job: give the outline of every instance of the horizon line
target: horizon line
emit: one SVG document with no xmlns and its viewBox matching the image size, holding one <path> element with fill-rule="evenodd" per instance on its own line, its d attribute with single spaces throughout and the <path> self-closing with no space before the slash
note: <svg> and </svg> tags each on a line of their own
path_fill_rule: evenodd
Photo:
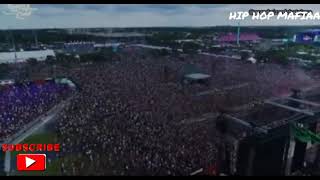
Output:
<svg viewBox="0 0 320 180">
<path fill-rule="evenodd" d="M 120 27 L 122 26 L 114 27 L 103 27 L 99 26 L 93 27 L 53 27 L 35 28 L 0 28 L 1 32 L 3 30 L 38 30 L 57 29 L 101 29 L 108 29 L 106 28 L 113 29 L 123 29 L 138 28 L 142 29 L 143 28 L 206 28 L 225 27 L 239 27 L 236 25 L 216 25 L 214 26 L 134 26 Z M 320 27 L 320 25 L 240 25 L 240 27 Z"/>
</svg>

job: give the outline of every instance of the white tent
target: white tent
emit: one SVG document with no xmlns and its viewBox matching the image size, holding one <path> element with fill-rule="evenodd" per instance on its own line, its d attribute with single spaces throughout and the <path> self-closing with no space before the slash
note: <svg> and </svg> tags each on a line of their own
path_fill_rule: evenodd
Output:
<svg viewBox="0 0 320 180">
<path fill-rule="evenodd" d="M 253 57 L 251 57 L 246 60 L 250 62 L 254 64 L 258 61 Z"/>
<path fill-rule="evenodd" d="M 54 56 L 55 58 L 55 52 L 52 50 L 36 50 L 34 51 L 21 51 L 14 53 L 16 52 L 0 52 L 0 63 L 14 63 L 15 61 L 15 59 L 17 59 L 17 62 L 23 62 L 30 58 L 34 58 L 38 60 L 39 61 L 44 61 L 47 57 L 48 56 Z M 16 55 L 16 58 L 15 57 Z"/>
<path fill-rule="evenodd" d="M 62 78 L 60 79 L 55 79 L 55 82 L 58 83 L 62 84 L 66 84 L 73 88 L 77 87 L 76 86 L 72 81 L 66 78 Z"/>
<path fill-rule="evenodd" d="M 13 80 L 7 79 L 9 80 L 0 80 L 0 86 L 3 85 L 11 85 L 15 83 L 15 81 Z"/>
</svg>

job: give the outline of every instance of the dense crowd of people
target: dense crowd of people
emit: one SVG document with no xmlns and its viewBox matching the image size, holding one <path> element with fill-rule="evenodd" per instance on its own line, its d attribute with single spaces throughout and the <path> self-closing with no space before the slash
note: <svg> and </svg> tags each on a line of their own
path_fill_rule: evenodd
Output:
<svg viewBox="0 0 320 180">
<path fill-rule="evenodd" d="M 46 112 L 55 105 L 68 96 L 69 90 L 67 86 L 57 84 L 53 81 L 37 81 L 33 82 L 29 82 L 11 85 L 2 88 L 0 92 L 0 139 L 2 142 L 25 127 L 29 123 L 34 120 L 38 117 Z"/>
<path fill-rule="evenodd" d="M 214 173 L 207 171 L 208 167 L 219 166 L 217 160 L 220 138 L 211 120 L 186 124 L 180 123 L 187 119 L 196 118 L 206 113 L 215 112 L 222 108 L 229 107 L 235 107 L 282 93 L 287 90 L 282 88 L 278 89 L 279 85 L 286 83 L 283 87 L 296 86 L 301 86 L 312 83 L 311 79 L 306 79 L 301 72 L 293 68 L 283 68 L 277 65 L 263 64 L 244 64 L 245 62 L 210 57 L 202 55 L 188 56 L 158 56 L 146 50 L 136 49 L 125 49 L 116 60 L 109 62 L 100 62 L 72 67 L 68 70 L 57 67 L 55 74 L 69 77 L 78 85 L 80 90 L 74 93 L 69 105 L 60 114 L 55 127 L 58 137 L 57 142 L 61 144 L 61 151 L 58 155 L 62 174 L 71 175 L 188 175 L 197 170 L 204 168 L 204 173 Z M 18 92 L 9 96 L 4 95 L 0 97 L 0 108 L 5 110 L 0 117 L 7 123 L 1 124 L 1 128 L 11 132 L 16 127 L 9 124 L 7 119 L 14 119 L 20 125 L 26 123 L 26 118 L 35 117 L 49 109 L 61 96 L 59 87 L 49 92 L 40 87 L 36 94 L 29 93 L 30 86 L 24 94 L 18 97 Z M 188 85 L 182 83 L 181 78 L 186 66 L 190 64 L 199 68 L 211 76 L 209 85 L 196 84 Z M 200 96 L 195 96 L 198 92 L 214 90 L 211 94 Z M 19 106 L 4 105 L 8 98 L 11 102 L 18 101 Z M 245 82 L 249 86 L 238 86 Z M 21 101 L 21 97 L 29 101 Z"/>
<path fill-rule="evenodd" d="M 284 69 L 269 67 L 259 67 L 248 64 L 244 70 L 242 62 L 230 63 L 222 59 L 214 61 L 205 57 L 192 57 L 178 58 L 170 56 L 164 57 L 153 56 L 144 51 L 139 53 L 123 53 L 118 61 L 110 63 L 93 64 L 69 73 L 81 87 L 82 90 L 75 95 L 69 107 L 63 112 L 56 128 L 59 133 L 59 140 L 62 144 L 61 156 L 67 157 L 71 154 L 77 158 L 66 158 L 62 163 L 62 174 L 84 174 L 141 175 L 188 175 L 194 171 L 217 164 L 217 145 L 219 141 L 217 133 L 214 129 L 211 121 L 186 125 L 179 123 L 185 119 L 196 117 L 209 112 L 215 112 L 221 106 L 235 106 L 247 103 L 253 100 L 270 96 L 274 93 L 271 88 L 276 85 L 265 73 L 279 73 L 277 79 L 294 74 L 290 71 L 283 73 Z M 185 64 L 192 64 L 199 67 L 212 76 L 209 87 L 197 84 L 191 85 L 183 85 L 180 80 Z M 248 87 L 231 89 L 227 91 L 202 97 L 195 97 L 194 93 L 217 88 L 235 85 L 244 82 L 252 83 Z M 260 89 L 263 83 L 267 84 L 271 89 Z M 240 70 L 246 72 L 241 74 Z"/>
<path fill-rule="evenodd" d="M 78 78 L 82 91 L 74 97 L 70 106 L 65 110 L 57 128 L 65 155 L 79 153 L 81 157 L 89 157 L 90 164 L 76 166 L 76 174 L 120 174 L 135 175 L 141 174 L 152 175 L 168 175 L 188 174 L 210 163 L 214 163 L 214 159 L 209 156 L 215 149 L 205 140 L 210 137 L 207 131 L 197 131 L 195 126 L 183 133 L 178 120 L 192 116 L 192 113 L 201 113 L 202 109 L 209 108 L 196 103 L 200 106 L 192 105 L 192 100 L 184 94 L 179 84 L 161 84 L 159 77 L 159 67 L 146 64 L 138 60 L 134 62 L 121 62 L 111 65 L 87 68 Z M 194 136 L 189 136 L 191 132 Z"/>
</svg>

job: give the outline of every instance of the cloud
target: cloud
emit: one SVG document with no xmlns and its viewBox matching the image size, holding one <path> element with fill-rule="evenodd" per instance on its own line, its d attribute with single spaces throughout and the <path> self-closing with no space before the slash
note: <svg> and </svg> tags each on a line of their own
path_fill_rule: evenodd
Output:
<svg viewBox="0 0 320 180">
<path fill-rule="evenodd" d="M 288 4 L 278 4 L 274 5 L 270 4 L 265 5 L 257 4 L 248 4 L 244 5 L 230 4 L 211 4 L 207 5 L 203 4 L 180 4 L 160 5 L 152 4 L 136 5 L 120 4 L 116 5 L 110 4 L 105 5 L 97 4 L 47 4 L 37 4 L 32 6 L 39 9 L 29 17 L 27 17 L 23 20 L 16 19 L 15 16 L 11 16 L 0 14 L 0 29 L 15 28 L 50 28 L 55 27 L 59 28 L 80 27 L 129 27 L 172 26 L 204 26 L 227 25 L 235 25 L 239 22 L 228 20 L 230 12 L 239 11 L 247 11 L 250 9 L 303 9 L 316 11 L 320 11 L 320 5 Z M 287 21 L 283 20 L 261 21 L 253 21 L 248 19 L 241 22 L 241 25 L 320 25 L 318 21 Z M 6 9 L 6 5 L 0 5 L 0 11 Z"/>
</svg>

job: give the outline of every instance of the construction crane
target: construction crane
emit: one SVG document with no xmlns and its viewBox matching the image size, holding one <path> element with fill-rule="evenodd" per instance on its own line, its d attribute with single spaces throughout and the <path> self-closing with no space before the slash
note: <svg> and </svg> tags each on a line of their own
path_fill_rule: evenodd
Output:
<svg viewBox="0 0 320 180">
<path fill-rule="evenodd" d="M 15 41 L 14 35 L 8 26 L 8 38 L 9 36 L 8 40 L 9 39 L 14 52 L 14 62 L 15 66 L 16 66 L 14 71 L 13 72 L 14 76 L 16 80 L 20 79 L 20 70 L 21 68 L 19 64 L 18 63 L 18 59 L 16 46 Z"/>
<path fill-rule="evenodd" d="M 240 22 L 238 22 L 237 33 L 237 44 L 239 48 L 240 46 Z"/>
<path fill-rule="evenodd" d="M 38 43 L 38 39 L 37 35 L 36 30 L 32 30 L 33 36 L 34 36 L 35 46 L 37 48 L 39 48 Z"/>
</svg>

